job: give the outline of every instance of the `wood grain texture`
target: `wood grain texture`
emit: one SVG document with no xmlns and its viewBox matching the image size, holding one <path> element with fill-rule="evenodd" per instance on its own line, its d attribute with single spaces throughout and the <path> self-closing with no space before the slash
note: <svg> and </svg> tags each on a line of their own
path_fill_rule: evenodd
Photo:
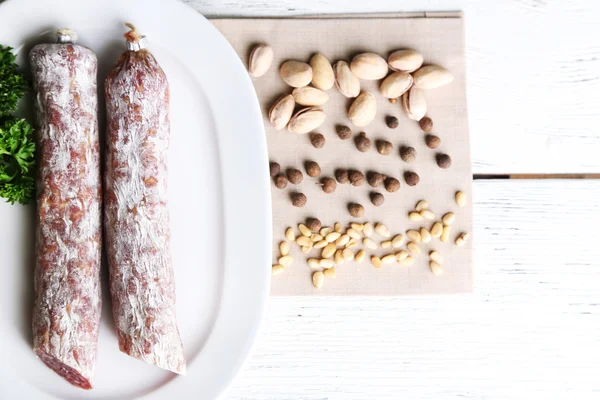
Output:
<svg viewBox="0 0 600 400">
<path fill-rule="evenodd" d="M 464 10 L 466 22 L 467 66 L 467 92 L 474 173 L 591 173 L 600 171 L 600 116 L 600 42 L 598 41 L 600 21 L 600 3 L 584 0 L 561 2 L 510 0 L 490 3 L 472 0 L 430 1 L 409 0 L 401 2 L 390 0 L 373 0 L 368 2 L 333 0 L 286 0 L 274 1 L 226 0 L 183 0 L 207 16 L 285 16 L 315 14 L 455 10 Z"/>
<path fill-rule="evenodd" d="M 229 399 L 293 400 L 436 399 L 599 399 L 600 382 L 597 378 L 600 367 L 600 248 L 593 237 L 600 223 L 600 181 L 558 181 L 474 181 L 474 221 L 475 277 L 473 294 L 429 297 L 349 298 L 271 298 L 267 320 L 253 356 L 229 393 Z"/>
</svg>

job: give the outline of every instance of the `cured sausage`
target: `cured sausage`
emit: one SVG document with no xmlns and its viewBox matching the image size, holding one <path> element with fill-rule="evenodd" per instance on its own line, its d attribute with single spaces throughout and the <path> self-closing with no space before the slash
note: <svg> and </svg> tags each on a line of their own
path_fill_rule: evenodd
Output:
<svg viewBox="0 0 600 400">
<path fill-rule="evenodd" d="M 167 154 L 170 134 L 169 119 L 169 87 L 166 76 L 154 57 L 144 46 L 142 38 L 132 25 L 127 25 L 132 29 L 126 35 L 128 50 L 123 53 L 105 83 L 107 118 L 107 150 L 105 174 L 105 229 L 113 312 L 120 350 L 131 356 L 176 373 L 185 373 L 185 363 L 182 344 L 176 322 L 174 278 L 170 252 L 169 212 L 167 206 Z"/>
<path fill-rule="evenodd" d="M 36 94 L 37 152 L 38 159 L 37 196 L 36 268 L 34 273 L 33 350 L 45 364 L 72 384 L 85 389 L 92 389 L 96 362 L 98 332 L 101 310 L 100 275 L 101 251 L 101 187 L 99 141 L 97 118 L 97 59 L 92 51 L 75 43 L 76 35 L 67 29 L 58 32 L 58 44 L 38 44 L 29 52 Z"/>
</svg>

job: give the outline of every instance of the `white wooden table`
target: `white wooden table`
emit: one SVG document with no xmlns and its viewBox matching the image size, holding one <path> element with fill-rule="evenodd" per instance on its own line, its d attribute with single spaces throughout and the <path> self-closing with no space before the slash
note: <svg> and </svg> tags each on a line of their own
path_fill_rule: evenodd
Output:
<svg viewBox="0 0 600 400">
<path fill-rule="evenodd" d="M 600 179 L 493 179 L 474 181 L 474 213 L 475 281 L 473 294 L 451 296 L 384 298 L 271 298 L 265 325 L 254 353 L 227 396 L 231 399 L 286 400 L 342 399 L 346 400 L 389 399 L 600 399 Z M 507 0 L 491 2 L 475 1 L 319 0 L 184 0 L 207 16 L 284 16 L 305 14 L 439 10 L 464 10 L 467 23 L 468 98 L 474 174 L 479 175 L 536 174 L 591 174 L 600 172 L 600 3 L 592 1 Z"/>
</svg>

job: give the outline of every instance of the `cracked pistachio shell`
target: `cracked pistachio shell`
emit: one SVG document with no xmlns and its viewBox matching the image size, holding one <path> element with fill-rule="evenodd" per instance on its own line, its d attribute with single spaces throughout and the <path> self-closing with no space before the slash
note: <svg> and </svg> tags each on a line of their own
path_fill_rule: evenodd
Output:
<svg viewBox="0 0 600 400">
<path fill-rule="evenodd" d="M 313 107 L 308 107 L 298 111 L 291 119 L 288 125 L 288 131 L 300 134 L 304 134 L 309 132 L 315 129 L 321 125 L 324 121 L 326 116 L 323 110 L 319 108 Z"/>
<path fill-rule="evenodd" d="M 325 104 L 329 99 L 329 95 L 323 91 L 319 89 L 307 86 L 299 88 L 293 90 L 292 94 L 297 104 L 308 106 L 317 106 Z"/>
<path fill-rule="evenodd" d="M 368 125 L 374 118 L 376 114 L 376 98 L 371 93 L 367 92 L 362 92 L 353 102 L 349 108 L 348 115 L 351 120 L 353 124 L 360 127 Z"/>
<path fill-rule="evenodd" d="M 420 121 L 426 114 L 427 110 L 427 106 L 425 97 L 423 91 L 422 91 L 414 86 L 409 90 L 403 94 L 401 98 L 402 107 L 407 117 L 413 120 Z"/>
<path fill-rule="evenodd" d="M 280 70 L 280 75 L 284 82 L 293 87 L 300 87 L 307 86 L 311 82 L 312 78 L 312 69 L 310 65 L 306 63 L 298 61 L 292 60 L 288 60 L 281 65 Z"/>
<path fill-rule="evenodd" d="M 345 97 L 352 98 L 357 97 L 360 93 L 360 82 L 358 78 L 354 75 L 350 69 L 350 67 L 346 61 L 337 61 L 333 66 L 335 78 L 336 85 L 339 90 Z"/>
<path fill-rule="evenodd" d="M 397 98 L 403 95 L 407 91 L 409 90 L 413 83 L 413 78 L 409 73 L 398 71 L 391 74 L 385 78 L 382 82 L 380 86 L 380 91 L 383 96 L 387 98 Z"/>
<path fill-rule="evenodd" d="M 273 60 L 274 55 L 273 50 L 270 46 L 262 44 L 255 47 L 252 51 L 249 58 L 249 62 L 248 66 L 249 74 L 254 77 L 261 77 L 267 72 L 271 65 Z"/>
<path fill-rule="evenodd" d="M 409 49 L 404 49 L 400 50 L 397 50 L 391 53 L 388 58 L 388 63 L 391 69 L 395 71 L 402 71 L 410 73 L 416 70 L 422 66 L 423 62 L 423 58 L 422 54 L 415 50 Z"/>
<path fill-rule="evenodd" d="M 271 108 L 269 112 L 269 121 L 276 130 L 280 130 L 284 129 L 290 120 L 292 116 L 294 110 L 295 104 L 294 97 L 289 94 L 283 96 L 276 101 Z"/>
<path fill-rule="evenodd" d="M 435 65 L 428 65 L 420 68 L 412 74 L 414 79 L 414 85 L 421 89 L 434 89 L 448 84 L 454 80 L 454 76 L 449 71 L 442 67 Z"/>
<path fill-rule="evenodd" d="M 388 65 L 384 58 L 374 53 L 363 53 L 354 57 L 350 65 L 351 70 L 359 79 L 370 80 L 378 80 L 384 78 L 388 72 Z"/>
<path fill-rule="evenodd" d="M 321 90 L 328 90 L 332 88 L 335 82 L 335 78 L 332 66 L 328 59 L 323 55 L 321 53 L 317 53 L 311 58 L 310 62 L 313 72 L 312 82 L 313 86 Z"/>
</svg>

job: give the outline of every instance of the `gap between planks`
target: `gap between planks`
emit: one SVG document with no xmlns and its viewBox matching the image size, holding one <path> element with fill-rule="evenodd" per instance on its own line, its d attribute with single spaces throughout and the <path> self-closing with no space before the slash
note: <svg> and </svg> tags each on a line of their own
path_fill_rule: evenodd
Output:
<svg viewBox="0 0 600 400">
<path fill-rule="evenodd" d="M 543 179 L 600 179 L 600 173 L 576 174 L 563 174 L 558 173 L 558 174 L 473 174 L 473 180 L 485 180 L 508 179 L 528 180 Z"/>
</svg>

